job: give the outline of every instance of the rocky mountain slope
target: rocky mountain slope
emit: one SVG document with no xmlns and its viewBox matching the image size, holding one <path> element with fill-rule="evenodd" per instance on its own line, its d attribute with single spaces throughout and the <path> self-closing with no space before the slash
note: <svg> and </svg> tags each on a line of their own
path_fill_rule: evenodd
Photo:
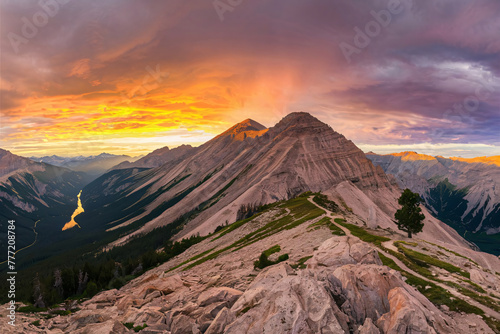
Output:
<svg viewBox="0 0 500 334">
<path fill-rule="evenodd" d="M 500 232 L 500 194 L 498 190 L 500 185 L 500 166 L 496 164 L 497 157 L 470 159 L 435 157 L 409 152 L 386 155 L 367 154 L 374 164 L 383 168 L 386 173 L 393 174 L 402 188 L 408 188 L 421 194 L 424 199 L 429 210 L 438 218 L 454 227 L 462 233 L 473 232 L 465 235 L 471 237 L 473 241 L 487 250 L 500 254 L 495 235 Z"/>
<path fill-rule="evenodd" d="M 117 165 L 112 167 L 112 169 L 116 169 L 139 168 L 153 168 L 158 167 L 166 163 L 174 161 L 181 159 L 191 153 L 197 149 L 189 145 L 182 145 L 171 150 L 167 147 L 160 148 L 133 162 L 127 161 L 122 162 Z"/>
<path fill-rule="evenodd" d="M 376 168 L 354 144 L 328 126 L 307 113 L 291 113 L 272 128 L 266 129 L 255 121 L 248 120 L 236 125 L 208 142 L 195 149 L 184 148 L 186 155 L 176 156 L 159 167 L 148 169 L 133 168 L 114 170 L 97 179 L 82 191 L 82 200 L 85 211 L 80 217 L 83 222 L 106 224 L 110 230 L 131 225 L 139 227 L 136 231 L 120 239 L 116 244 L 124 243 L 129 237 L 147 232 L 180 219 L 184 228 L 179 237 L 190 234 L 207 234 L 226 222 L 234 222 L 242 205 L 259 205 L 289 198 L 305 191 L 323 191 L 343 183 L 348 190 L 361 192 L 380 211 L 390 211 L 398 192 L 395 185 L 385 174 L 381 168 Z"/>
<path fill-rule="evenodd" d="M 312 195 L 306 195 L 277 203 L 249 219 L 240 221 L 212 234 L 177 257 L 143 274 L 118 290 L 105 291 L 79 304 L 65 305 L 76 311 L 68 316 L 41 314 L 22 315 L 21 326 L 11 332 L 56 333 L 169 333 L 173 334 L 198 333 L 348 333 L 365 334 L 398 333 L 500 333 L 500 260 L 494 256 L 444 242 L 437 244 L 418 238 L 409 240 L 400 234 L 378 228 L 370 230 L 360 217 L 343 208 L 333 212 L 315 204 Z M 278 256 L 288 259 L 261 269 L 253 267 L 263 252 L 269 252 L 269 261 L 277 261 Z M 1 330 L 9 330 L 2 322 Z"/>
<path fill-rule="evenodd" d="M 9 220 L 16 220 L 17 237 L 16 244 L 18 250 L 32 243 L 36 236 L 33 229 L 35 222 L 39 221 L 40 225 L 44 225 L 44 233 L 51 235 L 56 231 L 60 231 L 66 220 L 71 216 L 71 212 L 76 208 L 76 197 L 78 193 L 90 180 L 89 176 L 84 173 L 33 161 L 13 154 L 8 151 L 0 149 L 0 213 L 2 228 L 0 232 L 0 244 L 3 248 L 6 244 L 6 230 L 3 225 Z M 3 253 L 2 259 L 7 256 Z"/>
<path fill-rule="evenodd" d="M 100 175 L 116 165 L 126 161 L 133 161 L 132 157 L 125 155 L 115 155 L 106 153 L 102 153 L 95 156 L 62 157 L 58 156 L 30 157 L 31 160 L 38 162 L 42 162 L 56 166 L 68 168 L 77 171 L 81 171 L 91 175 Z"/>
</svg>

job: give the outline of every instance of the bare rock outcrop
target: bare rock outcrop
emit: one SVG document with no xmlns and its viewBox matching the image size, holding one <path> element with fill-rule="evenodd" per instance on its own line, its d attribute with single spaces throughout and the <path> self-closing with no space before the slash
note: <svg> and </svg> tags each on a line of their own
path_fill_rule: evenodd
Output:
<svg viewBox="0 0 500 334">
<path fill-rule="evenodd" d="M 393 288 L 389 293 L 390 311 L 377 320 L 377 324 L 383 333 L 391 334 L 406 333 L 457 333 L 447 325 L 443 316 L 435 313 L 436 310 L 432 311 L 422 304 L 403 287 Z"/>
<path fill-rule="evenodd" d="M 260 333 L 264 332 L 285 333 L 339 333 L 348 330 L 347 317 L 343 316 L 340 310 L 321 283 L 311 276 L 305 275 L 290 275 L 290 268 L 284 263 L 267 270 L 262 276 L 258 276 L 255 282 L 233 306 L 232 311 L 239 315 L 236 320 L 226 328 L 225 333 Z"/>
<path fill-rule="evenodd" d="M 315 252 L 306 269 L 295 270 L 285 262 L 271 266 L 261 271 L 243 291 L 225 286 L 214 286 L 212 280 L 200 280 L 188 273 L 182 275 L 146 274 L 120 289 L 101 293 L 82 305 L 82 310 L 52 325 L 52 330 L 67 333 L 127 333 L 127 329 L 121 324 L 147 325 L 140 333 L 198 334 L 203 333 L 249 334 L 258 333 L 320 333 L 329 334 L 346 333 L 365 334 L 408 333 L 455 333 L 463 331 L 465 321 L 457 322 L 426 299 L 419 291 L 405 283 L 400 273 L 383 265 L 376 250 L 370 245 L 350 236 L 327 238 Z M 482 319 L 478 318 L 473 321 L 481 329 L 487 328 Z"/>
</svg>

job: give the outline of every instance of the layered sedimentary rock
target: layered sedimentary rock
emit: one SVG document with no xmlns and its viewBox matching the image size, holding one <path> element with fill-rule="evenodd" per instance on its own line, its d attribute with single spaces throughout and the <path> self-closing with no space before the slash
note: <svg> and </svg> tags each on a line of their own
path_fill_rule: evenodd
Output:
<svg viewBox="0 0 500 334">
<path fill-rule="evenodd" d="M 192 217 L 181 235 L 198 233 L 207 234 L 223 223 L 235 221 L 238 210 L 242 205 L 258 205 L 289 198 L 305 191 L 323 191 L 343 182 L 348 182 L 375 200 L 388 195 L 393 201 L 397 193 L 395 185 L 379 167 L 375 167 L 353 143 L 327 125 L 307 113 L 291 113 L 273 127 L 268 129 L 254 121 L 248 120 L 236 125 L 198 148 L 183 149 L 180 158 L 174 156 L 159 167 L 147 170 L 137 170 L 136 174 L 121 177 L 131 169 L 108 173 L 89 186 L 82 194 L 83 206 L 89 208 L 89 217 L 96 215 L 104 209 L 92 203 L 107 203 L 103 195 L 114 190 L 109 185 L 116 183 L 115 191 L 118 202 L 137 191 L 142 191 L 154 199 L 146 204 L 144 214 L 122 221 L 124 226 L 147 216 L 145 225 L 133 234 L 146 232 L 156 227 L 170 223 L 183 215 Z M 117 244 L 126 241 L 128 237 L 123 237 Z M 194 209 L 201 211 L 191 215 Z M 96 214 L 90 212 L 95 208 Z"/>
</svg>

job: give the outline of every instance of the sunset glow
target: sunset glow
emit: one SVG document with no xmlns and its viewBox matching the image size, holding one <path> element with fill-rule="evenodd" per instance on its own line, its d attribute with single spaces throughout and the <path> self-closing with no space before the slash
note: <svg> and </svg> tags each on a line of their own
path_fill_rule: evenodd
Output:
<svg viewBox="0 0 500 334">
<path fill-rule="evenodd" d="M 243 119 L 250 118 L 270 127 L 289 112 L 307 111 L 325 121 L 365 150 L 385 152 L 388 144 L 400 147 L 398 151 L 423 149 L 428 154 L 471 157 L 500 154 L 498 130 L 500 123 L 500 44 L 498 39 L 500 3 L 493 0 L 475 4 L 467 1 L 453 1 L 454 15 L 442 15 L 450 10 L 448 1 L 401 1 L 401 8 L 370 42 L 347 59 L 340 46 L 343 42 L 354 46 L 355 29 L 375 19 L 372 13 L 387 9 L 386 2 L 318 1 L 263 1 L 245 2 L 220 16 L 210 1 L 172 1 L 71 1 L 61 6 L 45 26 L 37 28 L 37 33 L 25 43 L 13 44 L 12 33 L 22 37 L 23 17 L 29 18 L 42 9 L 35 1 L 13 1 L 2 4 L 1 21 L 1 147 L 23 156 L 56 154 L 64 156 L 107 153 L 139 155 L 164 146 L 174 147 L 183 144 L 199 145 Z"/>
</svg>

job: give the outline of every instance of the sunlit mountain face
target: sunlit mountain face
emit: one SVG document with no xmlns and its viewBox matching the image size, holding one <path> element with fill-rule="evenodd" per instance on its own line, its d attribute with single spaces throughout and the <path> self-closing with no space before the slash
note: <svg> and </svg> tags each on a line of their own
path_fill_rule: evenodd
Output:
<svg viewBox="0 0 500 334">
<path fill-rule="evenodd" d="M 137 156 L 165 146 L 173 147 L 185 144 L 197 146 L 245 118 L 257 119 L 269 128 L 289 112 L 305 110 L 320 118 L 351 139 L 366 152 L 389 153 L 411 150 L 426 154 L 469 158 L 498 155 L 500 115 L 500 45 L 498 41 L 500 3 L 494 0 L 454 1 L 305 1 L 295 0 L 227 2 L 215 1 L 61 1 L 37 2 L 31 1 L 3 1 L 1 11 L 1 138 L 0 147 L 22 156 L 61 156 L 96 155 L 102 152 Z"/>
</svg>

